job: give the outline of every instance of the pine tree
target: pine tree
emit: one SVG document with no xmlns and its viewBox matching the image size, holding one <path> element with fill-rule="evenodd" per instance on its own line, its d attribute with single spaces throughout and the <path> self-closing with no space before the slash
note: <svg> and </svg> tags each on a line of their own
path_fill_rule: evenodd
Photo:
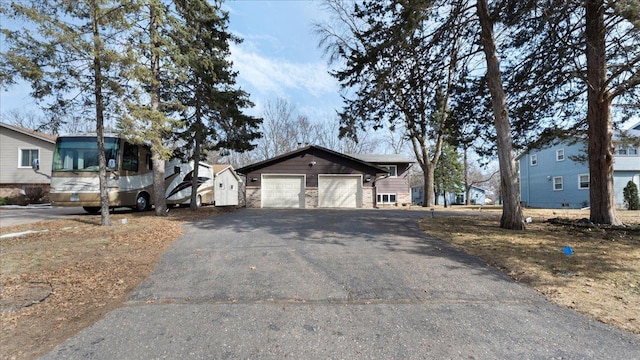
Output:
<svg viewBox="0 0 640 360">
<path fill-rule="evenodd" d="M 640 210 L 640 201 L 638 193 L 638 187 L 633 181 L 629 181 L 623 190 L 623 195 L 625 203 L 627 204 L 628 210 Z"/>
<path fill-rule="evenodd" d="M 127 51 L 136 61 L 130 68 L 130 72 L 125 75 L 133 81 L 141 85 L 128 94 L 128 98 L 126 102 L 127 114 L 121 120 L 119 125 L 121 132 L 134 142 L 149 144 L 152 152 L 153 186 L 153 200 L 156 216 L 166 216 L 165 180 L 165 162 L 173 156 L 173 149 L 167 144 L 174 128 L 179 126 L 179 121 L 170 117 L 169 113 L 176 104 L 163 102 L 162 94 L 173 91 L 173 85 L 181 70 L 171 59 L 170 54 L 175 50 L 168 38 L 167 33 L 174 24 L 175 20 L 171 14 L 169 6 L 160 0 L 146 0 L 136 20 L 137 30 L 128 33 Z"/>
<path fill-rule="evenodd" d="M 460 160 L 460 156 L 456 153 L 455 148 L 447 143 L 444 143 L 442 149 L 442 153 L 434 172 L 434 181 L 436 192 L 436 196 L 443 193 L 445 202 L 445 208 L 447 205 L 447 193 L 456 193 L 464 190 L 463 177 L 463 165 Z"/>
<path fill-rule="evenodd" d="M 222 1 L 209 2 L 204 0 L 187 1 L 177 0 L 175 4 L 177 20 L 171 31 L 171 38 L 177 50 L 173 60 L 185 69 L 185 77 L 177 83 L 176 91 L 168 96 L 175 96 L 176 101 L 182 104 L 181 115 L 184 126 L 179 136 L 181 140 L 193 146 L 190 156 L 194 163 L 193 190 L 198 188 L 198 164 L 203 158 L 206 150 L 230 150 L 241 152 L 253 149 L 252 141 L 259 137 L 257 130 L 261 120 L 244 114 L 243 109 L 253 105 L 249 100 L 247 92 L 236 88 L 236 80 L 237 73 L 232 70 L 232 64 L 228 59 L 230 55 L 229 47 L 232 42 L 239 43 L 240 39 L 227 31 L 228 13 L 221 10 Z M 191 209 L 197 208 L 197 192 L 192 190 Z"/>
<path fill-rule="evenodd" d="M 345 93 L 354 96 L 344 96 L 345 105 L 340 115 L 342 123 L 341 135 L 357 139 L 355 135 L 359 129 L 388 127 L 393 130 L 397 127 L 406 129 L 418 162 L 422 168 L 425 180 L 425 206 L 433 206 L 433 173 L 439 158 L 446 129 L 450 98 L 455 80 L 459 73 L 459 60 L 460 40 L 468 29 L 459 13 L 460 7 L 451 6 L 452 11 L 444 15 L 439 9 L 440 5 L 446 5 L 446 1 L 365 1 L 354 4 L 352 9 L 347 8 L 340 0 L 326 1 L 328 8 L 341 24 L 335 27 L 325 24 L 317 25 L 316 30 L 322 36 L 321 44 L 330 55 L 330 60 L 340 60 L 344 62 L 343 68 L 333 72 Z"/>
<path fill-rule="evenodd" d="M 636 0 L 612 1 L 597 0 L 577 1 L 525 1 L 505 0 L 499 5 L 500 15 L 513 39 L 509 45 L 518 55 L 507 68 L 509 88 L 515 115 L 519 122 L 532 122 L 540 124 L 540 129 L 551 128 L 547 133 L 586 131 L 590 174 L 590 220 L 595 223 L 620 224 L 615 212 L 613 177 L 613 160 L 614 150 L 612 136 L 616 123 L 624 120 L 640 111 L 640 8 Z"/>
<path fill-rule="evenodd" d="M 32 97 L 57 119 L 71 113 L 81 114 L 89 122 L 96 122 L 99 168 L 101 211 L 101 224 L 110 225 L 107 186 L 107 173 L 104 146 L 104 122 L 117 116 L 119 99 L 123 92 L 124 84 L 118 74 L 128 58 L 119 51 L 123 44 L 117 42 L 118 34 L 131 28 L 126 17 L 136 9 L 134 1 L 94 0 L 83 2 L 64 0 L 32 1 L 26 4 L 14 2 L 0 5 L 0 13 L 8 18 L 24 20 L 31 26 L 15 30 L 1 29 L 9 47 L 0 54 L 0 84 L 5 87 L 15 83 L 18 77 L 32 84 Z"/>
</svg>

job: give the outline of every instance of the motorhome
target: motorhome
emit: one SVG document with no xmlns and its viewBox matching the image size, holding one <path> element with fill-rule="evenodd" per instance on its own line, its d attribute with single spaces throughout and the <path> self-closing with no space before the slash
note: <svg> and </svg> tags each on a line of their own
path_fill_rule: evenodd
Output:
<svg viewBox="0 0 640 360">
<path fill-rule="evenodd" d="M 50 199 L 53 206 L 82 207 L 88 212 L 95 213 L 100 212 L 99 173 L 98 162 L 97 139 L 96 134 L 79 134 L 58 137 L 54 150 L 51 180 Z M 129 207 L 138 211 L 149 210 L 153 203 L 153 176 L 150 146 L 131 143 L 116 134 L 107 134 L 104 138 L 107 167 L 109 208 Z M 165 186 L 168 205 L 190 204 L 191 182 L 193 174 L 193 163 L 183 163 L 177 160 L 167 161 L 165 172 Z M 201 163 L 199 168 L 197 205 L 213 203 L 213 173 L 211 165 Z"/>
</svg>

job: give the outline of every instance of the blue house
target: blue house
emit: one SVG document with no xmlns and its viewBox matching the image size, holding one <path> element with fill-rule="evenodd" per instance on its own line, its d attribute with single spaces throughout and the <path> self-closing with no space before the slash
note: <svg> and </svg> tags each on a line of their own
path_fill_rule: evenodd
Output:
<svg viewBox="0 0 640 360">
<path fill-rule="evenodd" d="M 589 191 L 590 183 L 589 168 L 586 159 L 587 152 L 585 139 L 571 139 L 563 141 L 556 141 L 546 147 L 527 151 L 518 156 L 521 199 L 522 204 L 527 207 L 544 208 L 583 208 L 589 206 Z M 623 190 L 629 181 L 634 181 L 640 188 L 640 147 L 636 144 L 623 143 L 618 132 L 614 137 L 614 143 L 616 147 L 614 162 L 614 185 L 616 206 L 620 208 L 624 206 Z M 640 137 L 640 122 L 627 131 L 628 135 Z"/>
<path fill-rule="evenodd" d="M 437 204 L 444 205 L 446 195 L 446 201 L 448 205 L 462 205 L 466 204 L 466 194 L 463 192 L 457 193 L 451 192 L 447 192 L 443 197 L 443 193 L 438 195 Z M 476 205 L 484 205 L 486 200 L 486 190 L 472 185 L 469 195 L 470 199 L 470 204 Z M 421 185 L 411 187 L 411 197 L 413 205 L 422 205 L 424 201 L 424 186 Z"/>
</svg>

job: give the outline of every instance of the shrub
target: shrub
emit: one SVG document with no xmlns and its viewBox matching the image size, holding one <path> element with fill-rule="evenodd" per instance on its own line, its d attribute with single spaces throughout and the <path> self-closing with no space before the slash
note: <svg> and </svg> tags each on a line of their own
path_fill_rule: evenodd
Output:
<svg viewBox="0 0 640 360">
<path fill-rule="evenodd" d="M 28 203 L 36 203 L 40 202 L 45 195 L 45 191 L 43 187 L 41 186 L 25 186 L 23 190 L 24 190 L 24 194 Z"/>
<path fill-rule="evenodd" d="M 7 205 L 11 205 L 11 203 L 10 198 L 6 197 L 0 197 L 0 206 Z"/>
<path fill-rule="evenodd" d="M 623 191 L 624 200 L 629 210 L 636 210 L 640 209 L 640 201 L 638 192 L 638 188 L 633 181 L 629 181 L 625 187 Z"/>
</svg>

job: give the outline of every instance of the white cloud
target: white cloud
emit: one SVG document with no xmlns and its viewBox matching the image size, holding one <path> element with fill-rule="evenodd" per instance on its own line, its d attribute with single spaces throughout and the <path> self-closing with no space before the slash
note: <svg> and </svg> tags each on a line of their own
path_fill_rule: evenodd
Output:
<svg viewBox="0 0 640 360">
<path fill-rule="evenodd" d="M 234 69 L 239 72 L 238 79 L 240 83 L 248 83 L 257 91 L 259 96 L 280 97 L 295 99 L 297 95 L 291 93 L 301 91 L 318 98 L 328 94 L 334 94 L 338 92 L 337 81 L 328 74 L 328 67 L 321 61 L 306 63 L 295 63 L 285 59 L 269 58 L 255 52 L 255 48 L 249 45 L 248 47 L 233 45 L 231 49 L 231 59 L 234 64 Z"/>
</svg>

